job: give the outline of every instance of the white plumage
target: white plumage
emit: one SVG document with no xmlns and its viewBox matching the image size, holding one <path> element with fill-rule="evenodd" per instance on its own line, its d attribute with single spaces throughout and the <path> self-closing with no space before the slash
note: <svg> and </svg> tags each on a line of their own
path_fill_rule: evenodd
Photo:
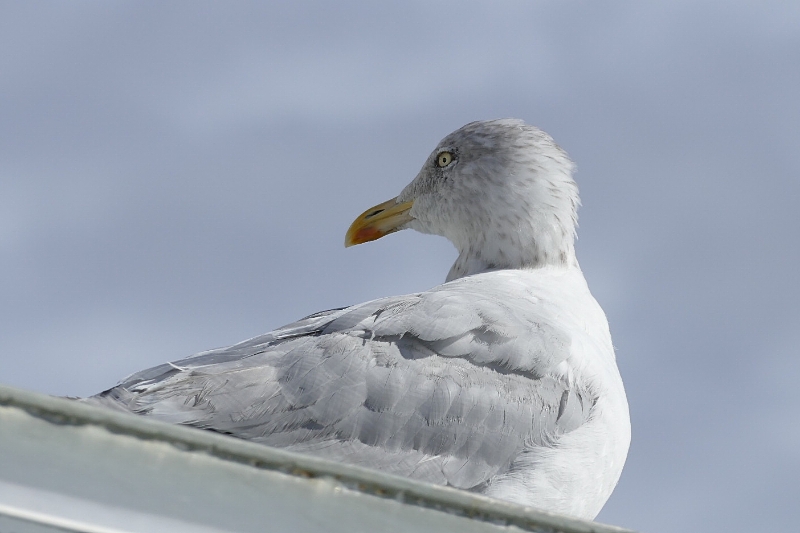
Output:
<svg viewBox="0 0 800 533">
<path fill-rule="evenodd" d="M 444 284 L 422 293 L 385 298 L 338 310 L 325 311 L 232 347 L 211 351 L 137 373 L 114 388 L 85 400 L 168 421 L 228 433 L 237 437 L 468 490 L 546 510 L 593 519 L 609 497 L 621 473 L 630 440 L 628 409 L 604 313 L 590 293 L 575 257 L 574 243 L 578 197 L 570 160 L 546 133 L 514 119 L 471 123 L 446 137 L 429 157 L 417 177 L 395 198 L 366 211 L 349 229 L 346 244 L 359 244 L 405 228 L 442 235 L 453 242 L 460 253 Z"/>
</svg>

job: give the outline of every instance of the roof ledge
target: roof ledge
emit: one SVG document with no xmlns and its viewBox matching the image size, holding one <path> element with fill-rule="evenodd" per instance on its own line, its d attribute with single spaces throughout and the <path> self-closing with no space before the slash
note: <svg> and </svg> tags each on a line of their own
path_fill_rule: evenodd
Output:
<svg viewBox="0 0 800 533">
<path fill-rule="evenodd" d="M 527 531 L 557 533 L 624 533 L 628 530 L 549 513 L 449 488 L 431 485 L 362 468 L 277 449 L 194 428 L 172 425 L 84 404 L 0 385 L 0 530 L 109 533 L 126 532 L 221 532 L 303 531 L 358 532 L 452 531 L 469 532 Z"/>
</svg>

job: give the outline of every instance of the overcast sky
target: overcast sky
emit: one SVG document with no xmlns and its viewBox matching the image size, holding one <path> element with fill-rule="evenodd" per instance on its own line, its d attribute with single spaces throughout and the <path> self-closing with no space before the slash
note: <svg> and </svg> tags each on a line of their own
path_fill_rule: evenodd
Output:
<svg viewBox="0 0 800 533">
<path fill-rule="evenodd" d="M 443 281 L 456 252 L 445 239 L 406 232 L 367 245 L 343 249 L 344 232 L 365 208 L 394 196 L 413 178 L 436 143 L 449 132 L 475 119 L 518 117 L 549 132 L 577 163 L 581 200 L 578 256 L 590 286 L 608 315 L 632 414 L 633 444 L 620 484 L 598 520 L 654 533 L 793 530 L 800 496 L 800 280 L 800 2 L 620 1 L 404 2 L 391 6 L 383 2 L 42 2 L 26 0 L 0 3 L 0 382 L 52 394 L 90 396 L 134 371 L 210 348 L 232 344 L 319 310 L 428 288 Z"/>
</svg>

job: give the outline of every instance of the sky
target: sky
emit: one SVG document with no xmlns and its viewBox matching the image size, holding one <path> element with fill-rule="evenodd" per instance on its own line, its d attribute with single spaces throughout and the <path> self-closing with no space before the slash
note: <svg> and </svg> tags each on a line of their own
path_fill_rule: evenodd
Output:
<svg viewBox="0 0 800 533">
<path fill-rule="evenodd" d="M 577 163 L 582 202 L 577 254 L 592 291 L 607 313 L 631 410 L 633 441 L 622 479 L 597 520 L 653 533 L 791 530 L 795 528 L 800 476 L 800 280 L 800 6 L 798 2 L 627 1 L 363 2 L 44 2 L 28 0 L 0 2 L 0 383 L 51 394 L 85 396 L 104 390 L 134 371 L 257 335 L 317 311 L 430 288 L 442 282 L 457 253 L 445 239 L 409 231 L 345 250 L 344 231 L 361 211 L 396 195 L 415 175 L 441 137 L 472 120 L 518 117 L 549 132 Z"/>
</svg>

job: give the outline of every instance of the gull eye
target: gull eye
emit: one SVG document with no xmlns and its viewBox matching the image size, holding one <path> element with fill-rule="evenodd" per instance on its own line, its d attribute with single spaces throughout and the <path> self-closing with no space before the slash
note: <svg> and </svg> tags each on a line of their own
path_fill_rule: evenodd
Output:
<svg viewBox="0 0 800 533">
<path fill-rule="evenodd" d="M 452 153 L 448 151 L 443 151 L 437 155 L 437 165 L 441 168 L 445 167 L 451 164 L 454 158 Z"/>
</svg>

